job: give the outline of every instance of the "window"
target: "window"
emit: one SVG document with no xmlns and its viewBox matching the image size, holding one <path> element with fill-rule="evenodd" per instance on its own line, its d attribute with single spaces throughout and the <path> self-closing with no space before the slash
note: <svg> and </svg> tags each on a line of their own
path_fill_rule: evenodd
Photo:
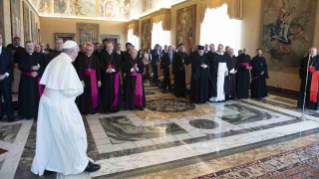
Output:
<svg viewBox="0 0 319 179">
<path fill-rule="evenodd" d="M 202 45 L 214 43 L 212 44 L 215 44 L 216 51 L 217 49 L 217 45 L 221 43 L 225 46 L 223 47 L 229 46 L 234 49 L 235 54 L 237 54 L 237 50 L 241 49 L 241 22 L 240 20 L 230 19 L 227 13 L 227 4 L 224 5 L 216 9 L 207 9 L 205 15 L 203 23 L 201 24 L 200 37 L 200 44 Z"/>
<path fill-rule="evenodd" d="M 171 42 L 171 32 L 169 31 L 163 31 L 162 25 L 162 21 L 158 23 L 153 23 L 152 38 L 152 48 L 157 44 L 158 44 L 164 47 L 164 45 L 168 45 L 169 46 Z"/>
<path fill-rule="evenodd" d="M 133 35 L 133 29 L 130 29 L 128 32 L 128 42 L 132 43 L 135 47 L 137 50 L 139 47 L 139 38 L 135 35 Z"/>
</svg>

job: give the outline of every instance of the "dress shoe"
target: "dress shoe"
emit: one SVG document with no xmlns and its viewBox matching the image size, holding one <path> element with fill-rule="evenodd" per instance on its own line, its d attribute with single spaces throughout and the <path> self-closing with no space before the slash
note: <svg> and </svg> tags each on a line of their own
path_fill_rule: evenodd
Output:
<svg viewBox="0 0 319 179">
<path fill-rule="evenodd" d="M 49 176 L 55 173 L 57 173 L 52 171 L 46 170 L 45 170 L 43 174 L 45 176 Z"/>
<path fill-rule="evenodd" d="M 31 117 L 26 117 L 26 120 L 31 120 L 33 118 Z"/>
<path fill-rule="evenodd" d="M 2 115 L 0 118 L 0 121 L 2 121 Z"/>
<path fill-rule="evenodd" d="M 93 172 L 97 171 L 102 167 L 100 165 L 94 164 L 91 162 L 89 162 L 85 170 L 83 171 L 88 172 Z"/>
<path fill-rule="evenodd" d="M 144 108 L 142 107 L 138 107 L 138 110 L 142 110 L 143 112 Z"/>
<path fill-rule="evenodd" d="M 14 122 L 14 121 L 13 117 L 9 118 L 8 117 L 8 122 Z"/>
</svg>

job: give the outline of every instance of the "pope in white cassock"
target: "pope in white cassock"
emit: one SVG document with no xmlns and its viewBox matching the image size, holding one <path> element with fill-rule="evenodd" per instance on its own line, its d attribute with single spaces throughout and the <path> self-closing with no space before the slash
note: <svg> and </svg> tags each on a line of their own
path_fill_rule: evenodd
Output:
<svg viewBox="0 0 319 179">
<path fill-rule="evenodd" d="M 86 153 L 88 145 L 87 142 L 87 137 L 82 117 L 75 103 L 75 98 L 83 93 L 83 86 L 72 64 L 78 54 L 79 48 L 77 44 L 73 41 L 66 41 L 63 46 L 63 52 L 49 63 L 44 73 L 40 82 L 41 84 L 46 86 L 40 101 L 39 107 L 37 128 L 36 151 L 31 170 L 34 174 L 38 174 L 41 176 L 44 174 L 50 174 L 54 172 L 58 172 L 65 175 L 72 174 L 77 174 L 83 172 L 83 171 L 92 172 L 99 170 L 100 166 L 92 163 Z"/>
</svg>

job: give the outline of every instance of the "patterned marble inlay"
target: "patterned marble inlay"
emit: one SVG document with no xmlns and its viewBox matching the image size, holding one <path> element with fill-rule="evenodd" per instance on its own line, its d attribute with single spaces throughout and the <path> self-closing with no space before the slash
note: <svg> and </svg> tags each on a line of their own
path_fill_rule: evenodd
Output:
<svg viewBox="0 0 319 179">
<path fill-rule="evenodd" d="M 192 120 L 188 123 L 192 126 L 196 128 L 205 129 L 213 129 L 218 127 L 220 125 L 215 122 L 210 120 L 204 119 L 195 119 L 197 120 Z"/>
<path fill-rule="evenodd" d="M 102 118 L 99 119 L 106 133 L 110 140 L 113 144 L 125 143 L 126 142 L 139 141 L 149 139 L 162 137 L 167 136 L 180 134 L 187 133 L 187 131 L 186 131 L 176 124 L 174 123 L 167 124 L 163 124 L 148 126 L 135 126 L 130 119 L 129 119 L 125 116 L 114 116 L 116 117 Z"/>
<path fill-rule="evenodd" d="M 0 140 L 8 142 L 13 143 L 22 125 L 21 122 L 20 124 L 8 125 L 6 125 L 0 126 Z"/>
<path fill-rule="evenodd" d="M 264 120 L 268 120 L 274 118 L 278 118 L 278 116 L 272 115 L 266 112 L 249 107 L 239 104 L 235 103 L 237 104 L 232 104 L 226 105 L 224 106 L 240 112 L 240 114 L 226 115 L 221 117 L 222 119 L 232 124 L 236 125 L 246 123 L 259 121 Z"/>
<path fill-rule="evenodd" d="M 153 111 L 164 112 L 183 112 L 193 110 L 195 107 L 196 106 L 192 103 L 185 101 L 173 99 L 158 99 L 156 100 L 148 100 L 147 103 L 147 108 Z"/>
</svg>

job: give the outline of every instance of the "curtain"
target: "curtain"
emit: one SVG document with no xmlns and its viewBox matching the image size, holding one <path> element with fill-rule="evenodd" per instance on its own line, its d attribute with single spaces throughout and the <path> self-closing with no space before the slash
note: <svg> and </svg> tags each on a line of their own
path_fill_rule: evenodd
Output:
<svg viewBox="0 0 319 179">
<path fill-rule="evenodd" d="M 215 44 L 215 48 L 217 51 L 217 47 L 219 43 L 223 44 L 225 46 L 223 47 L 229 46 L 234 49 L 236 55 L 237 55 L 237 51 L 241 48 L 241 27 L 242 23 L 241 20 L 231 19 L 229 17 L 227 13 L 227 8 L 228 10 L 227 4 L 225 4 L 220 7 L 216 9 L 206 9 L 205 17 L 201 25 L 200 38 L 200 45 L 211 44 L 211 43 Z"/>
<path fill-rule="evenodd" d="M 127 23 L 127 28 L 128 32 L 130 30 L 132 30 L 133 35 L 139 36 L 138 35 L 138 24 L 139 26 L 138 22 L 140 21 L 136 20 L 132 20 L 128 22 Z"/>
<path fill-rule="evenodd" d="M 162 23 L 162 21 L 161 21 L 157 23 L 153 23 L 152 38 L 152 48 L 157 44 L 161 45 L 162 46 L 166 45 L 170 45 L 171 39 L 171 32 L 169 31 L 163 30 Z"/>
<path fill-rule="evenodd" d="M 202 23 L 204 19 L 206 10 L 208 8 L 212 9 L 215 8 L 222 6 L 223 4 L 227 4 L 228 5 L 227 12 L 229 16 L 229 18 L 234 19 L 241 19 L 242 17 L 242 0 L 199 0 L 198 7 L 199 5 L 198 11 L 199 9 L 199 14 L 198 12 L 200 23 Z"/>
<path fill-rule="evenodd" d="M 137 50 L 139 47 L 139 38 L 135 35 L 133 33 L 133 29 L 129 29 L 131 30 L 128 30 L 128 37 L 127 35 L 128 42 L 132 43 L 135 47 Z"/>
</svg>

